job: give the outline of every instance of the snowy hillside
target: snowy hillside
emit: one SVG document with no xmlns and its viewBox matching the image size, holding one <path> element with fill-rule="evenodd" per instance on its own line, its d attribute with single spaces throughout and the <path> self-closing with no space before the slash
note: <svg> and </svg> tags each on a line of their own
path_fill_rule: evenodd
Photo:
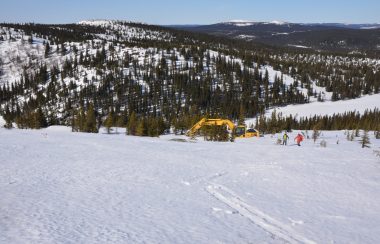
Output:
<svg viewBox="0 0 380 244">
<path fill-rule="evenodd" d="M 168 33 L 130 26 L 133 23 L 117 21 L 104 21 L 82 21 L 77 24 L 81 25 L 98 26 L 106 29 L 105 33 L 99 34 L 95 34 L 95 46 L 89 43 L 67 42 L 62 44 L 66 48 L 66 53 L 59 50 L 59 45 L 52 45 L 52 40 L 37 37 L 32 35 L 28 35 L 24 32 L 20 30 L 4 28 L 0 26 L 0 85 L 8 83 L 10 84 L 20 80 L 25 68 L 30 72 L 34 73 L 42 63 L 47 65 L 49 69 L 54 66 L 61 68 L 66 60 L 78 59 L 80 55 L 95 55 L 102 41 L 123 41 L 152 40 L 169 41 L 174 38 Z M 145 55 L 145 52 L 141 54 L 139 51 L 146 51 L 144 49 L 128 48 L 139 55 Z M 120 59 L 125 53 L 125 50 L 117 50 Z M 45 44 L 50 42 L 50 50 L 47 54 Z M 90 73 L 93 71 L 84 69 L 81 73 Z M 88 79 L 92 79 L 92 75 L 89 75 Z M 138 59 L 144 58 L 139 56 Z M 29 40 L 33 37 L 32 41 Z"/>
<path fill-rule="evenodd" d="M 330 101 L 347 100 L 380 93 L 380 60 L 374 57 L 323 52 L 299 52 L 251 45 L 247 42 L 176 30 L 164 27 L 114 20 L 92 20 L 64 25 L 21 24 L 0 24 L 0 113 L 6 121 L 8 127 L 15 125 L 19 128 L 36 128 L 54 125 L 72 125 L 80 119 L 93 106 L 97 126 L 104 125 L 106 118 L 112 113 L 111 126 L 126 127 L 133 113 L 145 124 L 153 119 L 160 120 L 160 125 L 159 134 L 174 127 L 182 131 L 191 127 L 194 121 L 207 114 L 236 120 L 241 117 L 254 118 L 275 108 L 287 109 L 291 106 L 309 103 L 318 114 L 316 107 L 328 107 Z M 366 102 L 360 105 L 361 109 L 377 107 L 376 95 L 365 108 Z M 280 27 L 287 26 L 277 21 L 270 24 Z M 306 106 L 294 108 L 306 111 L 310 107 Z M 348 105 L 344 101 L 342 105 L 331 103 L 332 107 Z M 330 113 L 342 111 L 329 108 Z M 321 105 L 315 101 L 327 101 Z M 378 130 L 373 127 L 367 129 Z"/>
<path fill-rule="evenodd" d="M 378 230 L 380 219 L 380 161 L 371 150 L 380 146 L 380 141 L 371 138 L 371 149 L 362 149 L 357 141 L 348 142 L 342 132 L 323 132 L 322 138 L 328 142 L 325 149 L 307 139 L 301 147 L 292 145 L 286 146 L 275 145 L 276 136 L 238 140 L 234 143 L 190 142 L 177 141 L 184 137 L 164 136 L 158 138 L 126 137 L 123 133 L 118 135 L 73 133 L 67 127 L 51 127 L 44 130 L 12 130 L 0 129 L 0 243 L 376 243 L 380 242 L 380 234 Z"/>
<path fill-rule="evenodd" d="M 375 94 L 377 95 L 365 96 L 360 98 L 349 100 L 339 101 L 333 102 L 329 101 L 323 102 L 316 102 L 308 104 L 298 105 L 288 105 L 290 106 L 276 108 L 276 111 L 283 114 L 283 116 L 288 116 L 290 115 L 300 117 L 310 117 L 316 115 L 327 115 L 331 116 L 335 114 L 355 111 L 363 114 L 367 110 L 372 110 L 376 108 L 380 109 L 380 94 Z M 268 114 L 271 114 L 272 110 L 268 110 Z"/>
<path fill-rule="evenodd" d="M 266 115 L 269 118 L 275 110 L 277 114 L 281 113 L 282 116 L 286 117 L 291 115 L 298 119 L 302 117 L 307 118 L 315 116 L 315 115 L 320 116 L 331 116 L 335 114 L 343 114 L 347 112 L 356 112 L 363 115 L 366 110 L 372 110 L 380 108 L 380 94 L 375 95 L 367 96 L 360 98 L 350 100 L 331 102 L 332 101 L 320 102 L 313 102 L 308 104 L 298 105 L 290 105 L 283 107 L 279 107 L 272 109 L 267 110 Z M 247 119 L 246 122 L 248 125 L 252 124 L 254 126 L 256 119 Z"/>
<path fill-rule="evenodd" d="M 175 38 L 170 34 L 170 33 L 138 27 L 134 23 L 130 22 L 123 21 L 109 20 L 90 20 L 86 21 L 81 21 L 76 24 L 82 25 L 97 26 L 105 28 L 107 30 L 105 34 L 98 34 L 97 36 L 103 39 L 112 40 L 124 41 L 139 40 L 147 40 L 145 39 L 154 40 L 158 40 L 165 41 L 169 42 Z"/>
</svg>

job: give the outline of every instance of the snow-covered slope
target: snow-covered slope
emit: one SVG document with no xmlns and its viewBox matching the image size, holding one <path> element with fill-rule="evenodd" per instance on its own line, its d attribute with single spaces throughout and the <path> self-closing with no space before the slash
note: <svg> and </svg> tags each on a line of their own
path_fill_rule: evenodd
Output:
<svg viewBox="0 0 380 244">
<path fill-rule="evenodd" d="M 82 25 L 97 26 L 105 28 L 108 32 L 104 34 L 99 34 L 98 37 L 109 40 L 123 40 L 127 41 L 136 40 L 153 40 L 170 41 L 175 38 L 169 33 L 150 29 L 145 27 L 146 28 L 137 27 L 131 25 L 136 25 L 136 23 L 129 22 L 125 21 L 109 20 L 88 20 L 84 21 L 81 21 L 76 24 Z"/>
<path fill-rule="evenodd" d="M 118 135 L 71 133 L 68 127 L 52 127 L 45 130 L 0 130 L 0 243 L 380 243 L 378 227 L 380 220 L 380 162 L 370 149 L 362 149 L 358 142 L 345 141 L 343 132 L 324 132 L 323 137 L 327 142 L 327 148 L 322 148 L 308 139 L 301 147 L 274 145 L 276 137 L 253 138 L 229 143 L 216 143 L 200 141 L 193 143 L 170 140 L 175 136 L 163 136 L 159 138 L 126 137 L 123 133 Z M 380 141 L 371 138 L 373 148 L 380 147 Z M 337 137 L 341 141 L 336 144 Z"/>
<path fill-rule="evenodd" d="M 320 102 L 314 101 L 310 103 L 297 105 L 290 105 L 282 107 L 278 107 L 267 110 L 265 115 L 269 118 L 275 110 L 277 114 L 281 114 L 284 118 L 292 115 L 292 117 L 298 119 L 302 117 L 312 117 L 316 115 L 319 116 L 331 116 L 335 114 L 343 114 L 346 112 L 356 112 L 363 115 L 366 110 L 380 109 L 380 94 L 373 95 L 364 96 L 360 98 L 348 100 L 336 101 L 334 102 L 330 101 Z M 256 118 L 246 119 L 246 125 L 254 125 L 256 122 Z"/>
<path fill-rule="evenodd" d="M 293 105 L 282 107 L 276 108 L 276 112 L 281 113 L 285 116 L 293 115 L 299 117 L 308 117 L 316 115 L 328 115 L 330 116 L 334 114 L 356 111 L 363 115 L 366 110 L 372 110 L 376 108 L 380 109 L 380 94 L 376 94 L 355 99 L 332 102 L 333 101 L 319 102 L 315 102 L 307 104 L 299 105 Z M 268 115 L 272 113 L 273 109 L 268 111 Z"/>
</svg>

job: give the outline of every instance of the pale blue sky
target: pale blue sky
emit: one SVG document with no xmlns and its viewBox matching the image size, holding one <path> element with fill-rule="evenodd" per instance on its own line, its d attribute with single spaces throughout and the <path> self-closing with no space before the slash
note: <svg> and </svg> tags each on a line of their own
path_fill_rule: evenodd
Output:
<svg viewBox="0 0 380 244">
<path fill-rule="evenodd" d="M 71 23 L 87 19 L 117 19 L 143 22 L 153 24 L 209 24 L 234 19 L 239 19 L 261 21 L 282 20 L 282 21 L 310 23 L 315 22 L 367 23 L 380 23 L 380 0 L 259 0 L 190 0 L 186 1 L 174 0 L 136 0 L 132 1 L 124 0 L 51 0 L 2 0 L 0 6 L 0 22 L 25 22 L 48 23 Z"/>
</svg>

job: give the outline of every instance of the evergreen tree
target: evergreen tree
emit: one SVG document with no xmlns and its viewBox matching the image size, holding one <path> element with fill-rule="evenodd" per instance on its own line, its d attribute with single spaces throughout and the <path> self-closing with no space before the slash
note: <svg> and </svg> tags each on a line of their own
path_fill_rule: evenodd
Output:
<svg viewBox="0 0 380 244">
<path fill-rule="evenodd" d="M 4 127 L 8 129 L 11 129 L 13 127 L 12 122 L 13 119 L 11 118 L 13 117 L 10 111 L 8 105 L 5 110 L 5 112 L 3 116 L 4 120 L 5 120 L 5 124 Z"/>
<path fill-rule="evenodd" d="M 355 136 L 355 132 L 353 131 L 352 130 L 350 137 L 350 141 L 354 141 Z"/>
<path fill-rule="evenodd" d="M 85 127 L 86 115 L 82 106 L 77 112 L 76 109 L 73 113 L 72 124 L 72 131 L 75 132 L 85 132 Z"/>
<path fill-rule="evenodd" d="M 127 134 L 130 135 L 136 135 L 137 125 L 138 121 L 137 120 L 136 113 L 133 111 L 129 118 L 127 126 Z"/>
<path fill-rule="evenodd" d="M 31 127 L 38 129 L 47 127 L 47 120 L 41 108 L 38 108 L 36 112 L 34 113 L 33 120 L 34 120 L 33 123 L 34 125 Z"/>
<path fill-rule="evenodd" d="M 85 124 L 85 132 L 94 133 L 98 133 L 98 130 L 97 125 L 95 112 L 93 104 L 90 104 L 87 112 Z"/>
<path fill-rule="evenodd" d="M 360 142 L 362 146 L 362 148 L 366 148 L 365 147 L 369 148 L 370 141 L 368 133 L 368 131 L 364 131 L 364 133 L 361 138 Z"/>
<path fill-rule="evenodd" d="M 375 132 L 375 137 L 376 139 L 380 139 L 380 124 L 379 126 L 378 124 L 377 129 Z"/>
<path fill-rule="evenodd" d="M 111 110 L 108 115 L 104 123 L 105 126 L 107 130 L 107 132 L 109 135 L 111 131 L 111 127 L 113 126 L 114 121 L 113 110 Z"/>
<path fill-rule="evenodd" d="M 355 131 L 355 137 L 360 137 L 360 131 L 358 126 Z"/>
<path fill-rule="evenodd" d="M 85 125 L 86 119 L 86 115 L 85 111 L 83 107 L 81 107 L 78 115 L 77 122 L 78 130 L 81 132 L 85 132 Z"/>
<path fill-rule="evenodd" d="M 243 105 L 241 103 L 240 105 L 240 109 L 239 114 L 238 125 L 245 125 L 245 110 Z"/>
<path fill-rule="evenodd" d="M 146 127 L 144 119 L 139 119 L 138 122 L 136 130 L 136 136 L 146 136 Z"/>
<path fill-rule="evenodd" d="M 51 49 L 48 41 L 45 46 L 45 58 L 47 58 L 49 56 L 50 50 Z"/>
</svg>

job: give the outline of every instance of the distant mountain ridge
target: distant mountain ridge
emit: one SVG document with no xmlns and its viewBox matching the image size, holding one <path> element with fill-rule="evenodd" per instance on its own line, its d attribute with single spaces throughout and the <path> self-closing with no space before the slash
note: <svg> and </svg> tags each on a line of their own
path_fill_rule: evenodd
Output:
<svg viewBox="0 0 380 244">
<path fill-rule="evenodd" d="M 335 28 L 336 27 L 348 29 L 376 29 L 380 28 L 380 23 L 352 23 L 324 22 L 316 23 L 318 22 L 305 23 L 291 22 L 279 20 L 265 21 L 243 20 L 229 20 L 225 21 L 211 24 L 178 24 L 166 25 L 164 26 L 189 27 L 195 27 L 211 25 L 220 25 L 218 24 L 234 25 L 240 27 L 255 25 L 265 24 L 284 25 L 293 25 L 314 26 L 319 26 Z"/>
<path fill-rule="evenodd" d="M 355 24 L 333 23 L 292 23 L 284 21 L 271 21 L 267 22 L 244 20 L 233 20 L 209 25 L 172 26 L 172 28 L 180 29 L 195 32 L 205 33 L 218 36 L 224 36 L 230 38 L 247 40 L 276 46 L 289 47 L 297 47 L 308 48 L 316 50 L 337 51 L 349 51 L 347 52 L 358 51 L 363 52 L 367 51 L 380 50 L 380 24 L 376 23 L 372 24 Z"/>
</svg>

